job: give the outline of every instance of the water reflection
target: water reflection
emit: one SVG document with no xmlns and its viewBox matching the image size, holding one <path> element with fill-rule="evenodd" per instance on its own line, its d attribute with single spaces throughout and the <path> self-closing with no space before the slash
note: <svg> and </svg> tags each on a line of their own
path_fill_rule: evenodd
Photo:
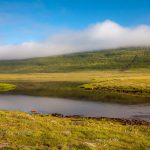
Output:
<svg viewBox="0 0 150 150">
<path fill-rule="evenodd" d="M 133 118 L 146 120 L 150 122 L 150 105 L 126 105 L 114 104 L 98 102 L 82 101 L 58 98 L 38 97 L 33 96 L 15 95 L 0 95 L 0 109 L 3 110 L 19 110 L 28 112 L 34 109 L 41 112 L 52 113 L 58 113 L 66 115 L 81 115 L 94 117 L 98 116 L 99 117 L 105 117 L 124 118 Z"/>
</svg>

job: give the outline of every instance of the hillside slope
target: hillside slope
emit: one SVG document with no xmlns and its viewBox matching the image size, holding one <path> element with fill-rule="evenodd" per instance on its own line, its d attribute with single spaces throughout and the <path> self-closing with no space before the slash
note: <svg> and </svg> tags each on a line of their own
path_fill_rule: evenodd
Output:
<svg viewBox="0 0 150 150">
<path fill-rule="evenodd" d="M 95 51 L 80 53 L 66 55 L 49 57 L 36 58 L 21 60 L 1 61 L 0 62 L 0 73 L 26 73 L 47 72 L 67 72 L 93 70 L 112 70 L 116 69 L 119 70 L 140 69 L 150 69 L 150 48 L 130 48 L 126 49 L 108 50 L 99 51 Z"/>
</svg>

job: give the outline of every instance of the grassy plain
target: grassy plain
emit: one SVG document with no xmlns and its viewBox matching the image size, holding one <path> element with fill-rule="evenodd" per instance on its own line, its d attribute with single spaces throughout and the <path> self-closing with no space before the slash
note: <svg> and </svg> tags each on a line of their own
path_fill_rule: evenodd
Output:
<svg viewBox="0 0 150 150">
<path fill-rule="evenodd" d="M 120 71 L 90 71 L 86 72 L 64 73 L 37 73 L 31 74 L 33 73 L 27 74 L 0 74 L 0 82 L 14 84 L 16 85 L 16 89 L 10 92 L 13 94 L 24 94 L 28 95 L 47 96 L 55 97 L 70 98 L 84 100 L 90 100 L 110 102 L 114 102 L 130 104 L 141 103 L 146 103 L 150 102 L 150 72 L 145 70 L 144 72 L 128 71 L 124 72 Z"/>
<path fill-rule="evenodd" d="M 74 150 L 101 150 L 99 149 L 106 150 L 114 150 L 118 149 L 119 150 L 123 149 L 138 150 L 148 150 L 150 147 L 150 127 L 143 125 L 140 126 L 136 125 L 123 125 L 118 122 L 114 122 L 106 119 L 98 120 L 79 118 L 78 119 L 74 118 L 59 118 L 51 116 L 39 115 L 32 115 L 25 113 L 21 112 L 9 111 L 0 111 L 0 148 L 7 149 L 19 149 L 24 150 L 33 149 L 31 150 L 40 149 L 38 150 L 49 149 L 56 150 L 60 147 L 67 150 L 72 148 Z"/>
</svg>

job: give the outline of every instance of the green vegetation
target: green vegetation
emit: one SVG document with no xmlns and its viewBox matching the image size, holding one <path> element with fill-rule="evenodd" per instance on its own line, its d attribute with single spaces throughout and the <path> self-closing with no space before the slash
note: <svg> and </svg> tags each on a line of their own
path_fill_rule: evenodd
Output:
<svg viewBox="0 0 150 150">
<path fill-rule="evenodd" d="M 114 76 L 112 77 L 105 77 L 97 78 L 92 80 L 91 83 L 85 84 L 80 87 L 87 89 L 88 90 L 93 90 L 101 92 L 101 91 L 105 91 L 113 93 L 116 93 L 116 95 L 120 93 L 123 96 L 130 95 L 139 97 L 137 96 L 140 96 L 142 100 L 143 97 L 147 97 L 147 99 L 150 99 L 150 76 L 138 76 L 134 77 L 126 76 Z M 128 100 L 131 98 L 127 98 Z M 148 102 L 150 102 L 149 100 Z"/>
<path fill-rule="evenodd" d="M 87 119 L 83 118 L 61 118 L 53 117 L 49 115 L 32 114 L 32 115 L 25 113 L 21 112 L 9 111 L 0 111 L 0 148 L 5 149 L 19 149 L 24 150 L 33 149 L 31 150 L 38 149 L 50 149 L 57 150 L 59 146 L 65 149 L 69 149 L 69 145 L 74 150 L 97 150 L 101 149 L 106 150 L 126 149 L 137 150 L 148 150 L 150 147 L 150 126 L 140 125 L 142 126 L 136 125 L 122 125 L 121 123 L 108 120 L 104 119 L 100 120 Z"/>
<path fill-rule="evenodd" d="M 13 84 L 12 84 L 0 83 L 0 92 L 4 92 L 13 90 L 17 87 Z"/>
<path fill-rule="evenodd" d="M 96 51 L 81 53 L 72 54 L 60 56 L 37 58 L 22 60 L 2 61 L 0 61 L 0 73 L 40 73 L 45 72 L 43 73 L 54 72 L 73 72 L 94 70 L 122 70 L 126 69 L 135 70 L 150 69 L 150 48 L 129 48 L 127 49 L 107 50 L 100 51 Z"/>
<path fill-rule="evenodd" d="M 48 96 L 55 97 L 72 98 L 77 99 L 102 101 L 113 102 L 126 103 L 130 104 L 141 103 L 149 103 L 150 101 L 150 48 L 127 48 L 129 49 L 108 50 L 79 53 L 60 56 L 47 57 L 41 58 L 37 58 L 22 60 L 0 61 L 0 82 L 5 83 L 16 84 L 16 89 L 10 93 L 17 94 L 24 94 L 31 95 Z"/>
<path fill-rule="evenodd" d="M 132 71 L 128 72 L 112 71 L 91 71 L 87 72 L 65 73 L 49 73 L 27 74 L 0 74 L 0 82 L 10 83 L 16 85 L 16 89 L 8 93 L 17 94 L 33 95 L 42 96 L 57 97 L 66 98 L 70 98 L 82 100 L 91 100 L 109 102 L 115 102 L 127 104 L 146 103 L 150 102 L 150 72 L 138 72 Z"/>
<path fill-rule="evenodd" d="M 125 104 L 150 103 L 150 48 L 134 48 L 129 49 L 97 51 L 60 56 L 22 60 L 0 61 L 0 93 L 19 94 L 56 97 L 71 98 L 82 100 L 91 100 L 109 102 L 116 102 Z M 117 149 L 146 150 L 150 149 L 150 126 L 142 125 L 123 125 L 118 122 L 111 121 L 107 119 L 98 120 L 82 118 L 58 118 L 50 115 L 34 114 L 29 114 L 21 112 L 9 111 L 0 111 L 0 149 L 19 149 L 23 150 L 38 149 L 51 149 L 55 150 L 62 146 L 63 149 L 69 149 L 69 145 L 74 150 L 90 150 L 107 149 L 115 150 Z"/>
</svg>

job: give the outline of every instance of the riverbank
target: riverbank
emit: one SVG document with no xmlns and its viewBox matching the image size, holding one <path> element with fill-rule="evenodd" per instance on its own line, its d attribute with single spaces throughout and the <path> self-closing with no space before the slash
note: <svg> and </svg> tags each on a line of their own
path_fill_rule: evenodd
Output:
<svg viewBox="0 0 150 150">
<path fill-rule="evenodd" d="M 88 119 L 97 120 L 101 121 L 99 120 L 104 120 L 104 119 L 108 121 L 108 120 L 111 121 L 118 122 L 122 124 L 123 125 L 145 125 L 150 126 L 150 122 L 145 121 L 143 120 L 131 119 L 117 118 L 100 117 L 86 117 L 78 115 L 68 115 L 70 116 L 61 114 L 55 113 L 52 114 L 49 114 L 52 116 L 62 118 L 69 118 L 74 119 L 72 118 L 79 119 Z M 31 111 L 31 114 L 41 114 L 35 111 Z"/>
<path fill-rule="evenodd" d="M 124 72 L 120 71 L 107 71 L 91 71 L 83 72 L 61 73 L 40 73 L 34 74 L 36 73 L 30 74 L 0 74 L 0 82 L 7 83 L 16 84 L 16 89 L 7 93 L 23 95 L 42 96 L 55 97 L 64 98 L 68 98 L 81 100 L 98 101 L 116 103 L 127 104 L 131 104 L 150 103 L 150 74 L 149 70 L 137 71 L 128 71 Z"/>
<path fill-rule="evenodd" d="M 138 125 L 136 124 L 132 125 L 128 124 L 124 125 L 120 122 L 111 120 L 104 118 L 99 119 L 75 117 L 71 116 L 67 118 L 58 116 L 58 117 L 53 116 L 49 115 L 35 114 L 29 114 L 21 112 L 13 111 L 0 111 L 0 148 L 7 148 L 18 149 L 16 148 L 25 149 L 47 149 L 49 148 L 56 149 L 61 146 L 63 149 L 67 149 L 71 148 L 77 150 L 82 149 L 89 150 L 107 149 L 134 149 L 138 150 L 145 149 L 150 149 L 150 126 L 144 125 Z"/>
</svg>

